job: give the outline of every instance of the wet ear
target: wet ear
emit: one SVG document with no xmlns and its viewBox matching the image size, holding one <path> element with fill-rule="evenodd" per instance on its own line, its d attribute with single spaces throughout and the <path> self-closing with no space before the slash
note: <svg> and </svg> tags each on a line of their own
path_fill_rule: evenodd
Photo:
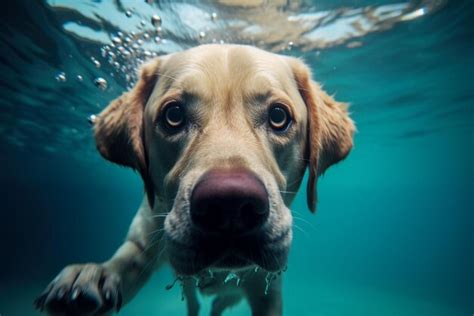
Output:
<svg viewBox="0 0 474 316">
<path fill-rule="evenodd" d="M 309 209 L 314 213 L 316 209 L 317 195 L 317 190 L 316 186 L 318 176 L 324 173 L 327 168 L 336 163 L 344 159 L 350 151 L 353 145 L 353 135 L 356 127 L 350 118 L 347 111 L 347 104 L 336 101 L 333 97 L 329 96 L 318 84 L 311 79 L 311 72 L 305 64 L 297 59 L 291 58 L 290 63 L 298 89 L 308 110 L 308 137 L 306 154 L 308 161 L 309 175 L 307 187 L 307 201 Z"/>
<path fill-rule="evenodd" d="M 112 102 L 98 115 L 94 121 L 94 129 L 97 149 L 104 158 L 112 162 L 135 169 L 139 172 L 144 182 L 146 191 L 150 205 L 153 206 L 154 198 L 153 186 L 148 171 L 148 165 L 146 151 L 144 144 L 143 125 L 143 114 L 146 103 L 149 98 L 158 79 L 159 59 L 154 59 L 141 67 L 138 81 L 132 90 L 126 92 Z"/>
</svg>

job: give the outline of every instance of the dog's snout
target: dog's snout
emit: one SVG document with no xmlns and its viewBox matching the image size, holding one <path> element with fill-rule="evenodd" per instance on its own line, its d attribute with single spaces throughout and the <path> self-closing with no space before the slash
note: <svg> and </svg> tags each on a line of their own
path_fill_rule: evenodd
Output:
<svg viewBox="0 0 474 316">
<path fill-rule="evenodd" d="M 268 194 L 263 183 L 251 172 L 247 170 L 211 170 L 203 175 L 196 185 L 192 193 L 191 200 L 191 218 L 193 223 L 202 231 L 208 233 L 217 233 L 229 235 L 240 235 L 255 232 L 261 227 L 268 217 L 269 209 Z"/>
</svg>

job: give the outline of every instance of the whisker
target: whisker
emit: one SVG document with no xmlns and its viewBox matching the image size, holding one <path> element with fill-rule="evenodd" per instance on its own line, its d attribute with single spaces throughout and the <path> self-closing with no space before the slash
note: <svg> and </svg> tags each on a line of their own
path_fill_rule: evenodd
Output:
<svg viewBox="0 0 474 316">
<path fill-rule="evenodd" d="M 293 223 L 293 226 L 297 229 L 301 231 L 305 236 L 307 238 L 309 238 L 309 236 L 307 232 L 297 225 Z"/>
<path fill-rule="evenodd" d="M 151 241 L 148 246 L 144 248 L 142 252 L 139 254 L 141 255 L 143 254 L 153 247 L 160 243 L 161 243 L 162 239 L 164 238 L 164 234 L 163 234 L 159 236 L 156 236 L 160 238 L 156 238 L 156 240 L 151 239 Z"/>
<path fill-rule="evenodd" d="M 300 211 L 292 210 L 292 213 L 294 213 L 298 215 L 301 215 L 302 217 L 302 213 L 298 212 Z"/>
<path fill-rule="evenodd" d="M 129 288 L 129 292 L 133 292 L 132 293 L 140 286 L 140 279 L 145 272 L 149 269 L 153 267 L 153 264 L 157 261 L 156 258 L 151 258 L 153 259 L 149 260 L 140 272 L 137 277 L 137 281 L 134 285 Z"/>
<path fill-rule="evenodd" d="M 289 194 L 295 194 L 298 192 L 296 191 L 289 191 L 279 190 L 280 193 Z"/>
<path fill-rule="evenodd" d="M 159 233 L 159 232 L 163 232 L 165 229 L 163 228 L 159 228 L 161 229 L 154 230 L 147 234 L 147 236 L 148 236 Z"/>
<path fill-rule="evenodd" d="M 309 162 L 311 160 L 304 158 L 294 158 L 297 160 L 305 161 Z"/>
<path fill-rule="evenodd" d="M 315 226 L 313 225 L 314 224 L 305 219 L 301 217 L 295 216 L 292 217 L 295 219 L 301 221 L 306 224 L 310 226 L 314 231 L 317 231 Z"/>
<path fill-rule="evenodd" d="M 164 218 L 170 213 L 164 213 L 160 214 L 157 214 L 149 216 L 149 218 Z"/>
</svg>

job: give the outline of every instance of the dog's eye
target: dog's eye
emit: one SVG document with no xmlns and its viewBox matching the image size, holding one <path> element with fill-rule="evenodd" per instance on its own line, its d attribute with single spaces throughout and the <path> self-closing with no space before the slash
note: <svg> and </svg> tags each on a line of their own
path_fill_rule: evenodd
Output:
<svg viewBox="0 0 474 316">
<path fill-rule="evenodd" d="M 268 118 L 269 123 L 272 128 L 273 129 L 277 131 L 284 131 L 287 129 L 291 122 L 291 117 L 286 108 L 279 104 L 275 104 L 277 105 L 274 105 L 269 109 Z"/>
<path fill-rule="evenodd" d="M 180 127 L 184 124 L 185 120 L 185 115 L 184 110 L 181 104 L 177 101 L 171 101 L 165 105 L 165 108 L 163 114 L 164 121 L 166 125 L 166 127 L 173 129 L 179 128 Z"/>
</svg>

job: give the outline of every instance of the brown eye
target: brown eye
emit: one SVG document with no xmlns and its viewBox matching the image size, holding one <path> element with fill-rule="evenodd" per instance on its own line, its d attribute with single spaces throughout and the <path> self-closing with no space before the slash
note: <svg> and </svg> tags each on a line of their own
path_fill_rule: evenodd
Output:
<svg viewBox="0 0 474 316">
<path fill-rule="evenodd" d="M 171 129 L 175 129 L 180 127 L 184 125 L 185 119 L 185 115 L 183 107 L 178 101 L 172 101 L 167 104 L 166 105 L 164 110 L 163 115 L 164 122 L 167 128 Z"/>
<path fill-rule="evenodd" d="M 272 106 L 269 110 L 268 116 L 268 120 L 271 127 L 276 131 L 285 131 L 289 126 L 291 122 L 291 117 L 287 110 L 282 106 L 277 104 L 277 105 Z"/>
</svg>

